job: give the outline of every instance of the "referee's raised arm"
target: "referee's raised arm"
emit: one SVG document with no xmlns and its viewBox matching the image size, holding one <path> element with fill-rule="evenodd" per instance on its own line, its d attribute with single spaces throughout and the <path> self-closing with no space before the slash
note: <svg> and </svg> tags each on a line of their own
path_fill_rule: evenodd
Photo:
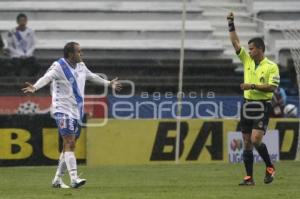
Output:
<svg viewBox="0 0 300 199">
<path fill-rule="evenodd" d="M 237 53 L 239 52 L 241 48 L 239 38 L 235 30 L 234 20 L 234 16 L 233 12 L 230 12 L 227 17 L 229 32 L 230 39 L 234 48 Z"/>
</svg>

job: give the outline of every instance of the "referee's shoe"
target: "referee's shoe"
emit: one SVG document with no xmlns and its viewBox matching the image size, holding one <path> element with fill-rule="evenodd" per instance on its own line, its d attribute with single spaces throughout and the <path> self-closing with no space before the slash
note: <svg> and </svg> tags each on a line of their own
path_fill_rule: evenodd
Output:
<svg viewBox="0 0 300 199">
<path fill-rule="evenodd" d="M 242 182 L 238 184 L 240 185 L 238 186 L 254 186 L 255 184 L 255 183 L 252 176 L 245 176 Z"/>
<path fill-rule="evenodd" d="M 268 184 L 272 182 L 274 178 L 275 174 L 275 170 L 274 166 L 270 167 L 267 167 L 266 170 L 264 181 L 265 184 Z"/>
</svg>

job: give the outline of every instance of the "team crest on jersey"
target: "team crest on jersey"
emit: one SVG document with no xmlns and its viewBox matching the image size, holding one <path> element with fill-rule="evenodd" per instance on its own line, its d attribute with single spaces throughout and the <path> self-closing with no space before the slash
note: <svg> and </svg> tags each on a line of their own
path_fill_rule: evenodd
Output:
<svg viewBox="0 0 300 199">
<path fill-rule="evenodd" d="M 264 77 L 261 77 L 260 80 L 261 83 L 264 83 L 265 81 Z"/>
</svg>

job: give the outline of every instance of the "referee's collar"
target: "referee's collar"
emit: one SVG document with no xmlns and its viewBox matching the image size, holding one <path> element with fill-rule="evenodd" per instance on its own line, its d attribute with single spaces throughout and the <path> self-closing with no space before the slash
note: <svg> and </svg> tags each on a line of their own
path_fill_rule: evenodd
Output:
<svg viewBox="0 0 300 199">
<path fill-rule="evenodd" d="M 259 65 L 267 61 L 269 60 L 267 59 L 269 58 L 265 57 L 264 58 L 259 64 Z"/>
</svg>

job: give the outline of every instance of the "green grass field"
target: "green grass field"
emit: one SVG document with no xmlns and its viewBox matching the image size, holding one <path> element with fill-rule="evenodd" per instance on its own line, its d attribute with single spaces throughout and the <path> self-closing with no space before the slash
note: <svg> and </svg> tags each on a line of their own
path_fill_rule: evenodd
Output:
<svg viewBox="0 0 300 199">
<path fill-rule="evenodd" d="M 150 199 L 176 199 L 200 198 L 207 199 L 263 199 L 295 199 L 300 198 L 300 162 L 283 162 L 276 164 L 277 174 L 275 181 L 271 184 L 267 185 L 263 184 L 264 168 L 264 164 L 255 164 L 255 176 L 256 186 L 252 187 L 241 187 L 237 186 L 244 174 L 243 164 L 204 164 L 182 165 L 129 166 L 105 166 L 94 168 L 89 168 L 85 166 L 80 166 L 78 171 L 83 173 L 82 177 L 88 180 L 86 185 L 79 189 L 55 189 L 50 186 L 56 167 L 14 167 L 0 168 L 0 199 L 17 199 L 21 198 L 36 199 L 44 199 L 48 198 L 59 199 L 75 198 L 86 199 L 104 198 L 111 199 L 141 199 L 145 198 Z M 67 175 L 64 182 L 70 182 Z"/>
</svg>

